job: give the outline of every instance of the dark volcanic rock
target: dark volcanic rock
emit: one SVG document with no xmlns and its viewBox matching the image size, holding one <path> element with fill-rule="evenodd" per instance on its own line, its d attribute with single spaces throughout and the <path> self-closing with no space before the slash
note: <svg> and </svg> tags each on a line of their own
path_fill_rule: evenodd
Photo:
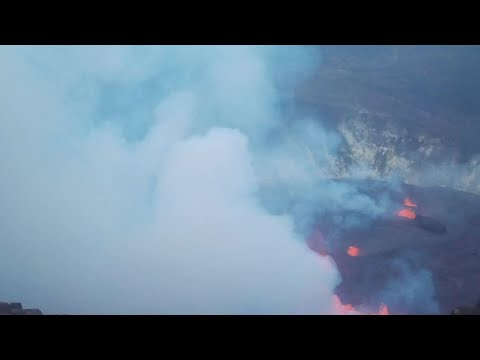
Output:
<svg viewBox="0 0 480 360">
<path fill-rule="evenodd" d="M 340 229 L 329 217 L 341 216 L 348 217 L 346 213 L 321 215 L 316 238 L 326 239 L 325 243 L 308 244 L 319 253 L 332 255 L 337 263 L 343 280 L 336 292 L 344 303 L 371 305 L 375 310 L 382 301 L 399 313 L 449 313 L 458 306 L 475 303 L 480 296 L 480 197 L 471 193 L 480 194 L 480 144 L 478 140 L 480 108 L 480 46 L 319 46 L 322 57 L 314 74 L 301 83 L 289 100 L 289 119 L 292 123 L 307 118 L 317 119 L 329 131 L 341 135 L 340 149 L 333 154 L 334 160 L 327 176 L 349 180 L 357 167 L 368 170 L 368 176 L 378 179 L 394 174 L 409 183 L 423 186 L 404 186 L 402 194 L 395 194 L 400 208 L 404 197 L 413 197 L 418 206 L 415 220 L 394 217 L 395 210 L 361 228 Z M 350 245 L 360 248 L 360 256 L 350 257 L 346 251 Z M 376 198 L 375 191 L 366 191 L 367 197 Z M 320 156 L 312 146 L 309 156 Z"/>
<path fill-rule="evenodd" d="M 480 60 L 480 46 L 322 46 L 320 50 L 322 58 L 314 75 L 306 79 L 296 90 L 293 101 L 297 110 L 295 120 L 303 118 L 299 114 L 319 119 L 325 127 L 339 131 L 343 141 L 336 160 L 336 167 L 333 172 L 334 176 L 348 177 L 351 170 L 360 165 L 369 169 L 378 178 L 394 173 L 401 174 L 408 182 L 421 185 L 429 181 L 429 185 L 443 185 L 480 194 L 480 179 L 473 179 L 480 169 L 479 164 L 480 144 L 478 140 L 480 108 L 480 69 L 477 65 Z M 440 171 L 435 165 L 452 164 L 461 165 L 461 174 L 444 173 L 432 179 L 426 169 Z"/>
<path fill-rule="evenodd" d="M 401 209 L 403 197 L 410 197 L 419 205 L 415 210 L 420 221 L 398 217 L 393 213 L 376 220 L 361 228 L 344 229 L 331 238 L 326 226 L 319 225 L 319 230 L 328 243 L 326 247 L 337 264 L 342 280 L 336 291 L 343 303 L 368 306 L 375 310 L 383 302 L 387 304 L 393 313 L 427 314 L 432 313 L 449 314 L 452 310 L 464 304 L 474 304 L 480 296 L 480 196 L 450 189 L 437 187 L 425 188 L 404 185 L 400 197 L 392 192 L 392 198 L 398 197 Z M 359 256 L 349 256 L 347 250 L 351 245 L 359 248 Z M 318 244 L 311 248 L 319 248 Z"/>
<path fill-rule="evenodd" d="M 429 217 L 420 215 L 416 215 L 415 221 L 418 225 L 421 228 L 438 234 L 442 234 L 446 233 L 447 229 L 446 229 L 445 225 L 444 225 L 438 221 Z"/>
<path fill-rule="evenodd" d="M 480 111 L 480 105 L 477 94 L 480 88 L 480 71 L 477 65 L 480 58 L 480 46 L 321 46 L 323 60 L 319 65 L 317 73 L 306 81 L 297 91 L 298 102 L 315 111 L 330 114 L 329 120 L 336 122 L 358 109 L 364 109 L 363 114 L 372 121 L 377 129 L 382 127 L 381 122 L 387 119 L 405 128 L 409 133 L 416 134 L 428 133 L 432 137 L 445 138 L 465 155 L 480 152 L 480 146 L 475 136 L 480 130 L 480 125 L 476 119 Z"/>
<path fill-rule="evenodd" d="M 20 303 L 12 303 L 0 302 L 0 315 L 42 315 L 41 311 L 37 309 L 23 309 L 22 304 Z"/>
<path fill-rule="evenodd" d="M 480 315 L 480 299 L 475 306 L 460 306 L 452 310 L 451 315 Z"/>
</svg>

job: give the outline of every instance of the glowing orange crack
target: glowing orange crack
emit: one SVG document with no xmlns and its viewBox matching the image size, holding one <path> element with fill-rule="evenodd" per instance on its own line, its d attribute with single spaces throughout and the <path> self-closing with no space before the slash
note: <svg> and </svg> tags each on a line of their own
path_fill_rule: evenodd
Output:
<svg viewBox="0 0 480 360">
<path fill-rule="evenodd" d="M 397 215 L 401 217 L 406 217 L 404 218 L 412 219 L 412 220 L 416 218 L 416 213 L 411 209 L 406 208 L 408 209 L 403 209 L 397 212 Z"/>
<path fill-rule="evenodd" d="M 354 257 L 359 256 L 360 252 L 360 249 L 358 247 L 354 246 L 349 246 L 347 250 L 347 254 L 350 256 Z"/>
<path fill-rule="evenodd" d="M 390 315 L 389 309 L 388 306 L 382 303 L 380 305 L 378 312 L 363 312 L 356 309 L 355 308 L 355 307 L 350 304 L 342 304 L 338 296 L 334 294 L 334 304 L 336 312 L 342 315 Z"/>
<path fill-rule="evenodd" d="M 410 207 L 417 207 L 417 206 L 410 198 L 406 198 L 404 201 L 404 205 Z"/>
</svg>

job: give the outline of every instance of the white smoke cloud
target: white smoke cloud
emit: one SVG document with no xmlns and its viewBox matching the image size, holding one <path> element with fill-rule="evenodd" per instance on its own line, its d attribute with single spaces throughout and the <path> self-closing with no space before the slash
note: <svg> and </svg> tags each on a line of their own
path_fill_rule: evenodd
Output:
<svg viewBox="0 0 480 360">
<path fill-rule="evenodd" d="M 276 120 L 275 91 L 270 79 L 268 51 L 259 47 L 4 47 L 0 49 L 0 73 L 4 81 L 0 89 L 0 245 L 0 298 L 24 303 L 52 313 L 326 313 L 331 311 L 333 289 L 339 281 L 336 269 L 329 259 L 318 257 L 309 250 L 288 217 L 270 214 L 257 202 L 259 151 L 265 147 L 264 138 Z M 135 132 L 134 140 L 129 139 L 129 132 Z"/>
</svg>

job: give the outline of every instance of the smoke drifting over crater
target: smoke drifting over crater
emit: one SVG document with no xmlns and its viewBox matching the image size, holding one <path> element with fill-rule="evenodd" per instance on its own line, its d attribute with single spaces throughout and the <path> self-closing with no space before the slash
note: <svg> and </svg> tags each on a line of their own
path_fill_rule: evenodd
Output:
<svg viewBox="0 0 480 360">
<path fill-rule="evenodd" d="M 476 156 L 466 156 L 467 162 L 448 161 L 444 154 L 454 154 L 438 133 L 427 134 L 435 111 L 412 104 L 398 94 L 408 83 L 397 79 L 398 50 L 382 60 L 367 49 L 364 53 L 368 61 L 362 65 L 362 56 L 336 62 L 335 47 L 292 46 L 2 46 L 0 56 L 0 160 L 0 300 L 19 301 L 48 313 L 95 314 L 337 314 L 346 312 L 375 313 L 401 312 L 434 313 L 439 311 L 432 274 L 419 259 L 412 266 L 404 248 L 418 254 L 422 245 L 436 247 L 437 234 L 425 234 L 398 215 L 407 192 L 401 182 L 477 189 Z M 419 193 L 412 200 L 420 199 L 414 212 L 446 225 L 453 240 L 464 223 L 442 216 L 449 194 L 437 199 L 435 191 Z M 359 287 L 368 288 L 386 263 L 396 275 L 393 279 L 381 278 L 369 298 L 342 305 L 339 299 Z M 388 92 L 379 73 L 394 66 L 393 87 Z M 469 201 L 468 216 L 475 213 L 476 200 Z M 349 277 L 348 288 L 341 286 L 341 275 Z M 444 117 L 440 120 L 443 129 L 451 129 Z M 462 176 L 451 178 L 452 169 Z"/>
<path fill-rule="evenodd" d="M 281 144 L 269 147 L 269 136 L 282 123 L 272 73 L 282 69 L 282 54 L 294 54 L 294 60 L 308 68 L 313 58 L 299 47 L 281 48 L 238 46 L 145 47 L 141 46 L 0 47 L 0 73 L 4 80 L 0 90 L 0 166 L 2 170 L 0 181 L 0 298 L 7 300 L 18 300 L 49 313 L 281 313 L 331 313 L 333 306 L 333 290 L 340 280 L 335 265 L 326 257 L 321 257 L 310 251 L 288 214 L 268 213 L 258 198 L 260 183 L 269 176 L 284 170 L 290 154 L 268 149 L 281 149 Z M 291 163 L 311 172 L 311 164 L 297 156 Z"/>
</svg>

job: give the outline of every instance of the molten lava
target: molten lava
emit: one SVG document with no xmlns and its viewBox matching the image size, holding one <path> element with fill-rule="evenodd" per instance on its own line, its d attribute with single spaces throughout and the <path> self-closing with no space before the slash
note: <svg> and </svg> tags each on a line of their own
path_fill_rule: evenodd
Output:
<svg viewBox="0 0 480 360">
<path fill-rule="evenodd" d="M 397 213 L 398 216 L 407 218 L 412 220 L 416 218 L 416 213 L 411 209 L 407 208 L 399 211 Z"/>
<path fill-rule="evenodd" d="M 390 315 L 389 312 L 388 306 L 382 303 L 379 310 L 378 315 Z"/>
<path fill-rule="evenodd" d="M 360 249 L 358 247 L 354 246 L 349 246 L 347 250 L 347 254 L 350 256 L 354 257 L 359 256 L 360 252 Z"/>
<path fill-rule="evenodd" d="M 416 218 L 416 214 L 414 210 L 411 208 L 416 208 L 417 204 L 413 202 L 409 197 L 405 198 L 403 203 L 406 208 L 403 209 L 397 212 L 396 215 L 402 217 L 414 220 Z"/>
<path fill-rule="evenodd" d="M 388 309 L 387 305 L 383 304 L 384 303 L 381 304 L 378 312 L 363 312 L 356 309 L 355 308 L 355 307 L 350 304 L 342 304 L 341 300 L 340 299 L 337 295 L 334 295 L 334 302 L 335 312 L 341 315 L 390 315 L 389 309 Z"/>
<path fill-rule="evenodd" d="M 350 304 L 343 304 L 340 299 L 337 295 L 334 295 L 334 309 L 336 314 L 343 315 L 360 315 L 363 314 L 359 312 Z"/>
<path fill-rule="evenodd" d="M 404 205 L 410 207 L 417 207 L 417 206 L 410 198 L 406 198 L 404 201 Z"/>
<path fill-rule="evenodd" d="M 338 298 L 336 298 L 336 306 L 338 310 L 341 314 L 348 314 L 356 312 L 355 308 L 350 304 L 342 304 Z"/>
</svg>

